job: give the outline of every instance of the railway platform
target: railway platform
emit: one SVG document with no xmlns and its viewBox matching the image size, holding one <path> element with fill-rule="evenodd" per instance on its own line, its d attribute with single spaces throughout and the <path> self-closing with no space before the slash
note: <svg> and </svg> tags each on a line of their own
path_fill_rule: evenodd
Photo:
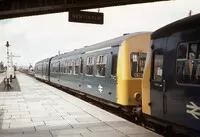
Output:
<svg viewBox="0 0 200 137">
<path fill-rule="evenodd" d="M 60 90 L 48 85 L 37 80 L 24 74 L 18 72 L 16 75 L 20 86 L 20 90 L 4 92 L 0 91 L 0 137 L 161 137 L 153 132 L 138 126 L 126 120 L 90 104 L 80 99 L 66 93 Z"/>
</svg>

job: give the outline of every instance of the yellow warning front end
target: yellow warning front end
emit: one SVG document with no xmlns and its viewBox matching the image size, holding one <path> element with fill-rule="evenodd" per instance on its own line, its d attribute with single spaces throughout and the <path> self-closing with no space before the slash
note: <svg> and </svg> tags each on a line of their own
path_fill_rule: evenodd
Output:
<svg viewBox="0 0 200 137">
<path fill-rule="evenodd" d="M 150 35 L 151 33 L 147 32 L 149 33 L 143 33 L 135 35 L 125 40 L 121 45 L 119 49 L 118 63 L 117 68 L 117 92 L 116 96 L 117 100 L 117 104 L 119 104 L 123 106 L 135 106 L 142 103 L 141 102 L 142 82 L 144 66 L 145 66 L 146 55 L 148 48 L 148 47 L 150 40 Z"/>
</svg>

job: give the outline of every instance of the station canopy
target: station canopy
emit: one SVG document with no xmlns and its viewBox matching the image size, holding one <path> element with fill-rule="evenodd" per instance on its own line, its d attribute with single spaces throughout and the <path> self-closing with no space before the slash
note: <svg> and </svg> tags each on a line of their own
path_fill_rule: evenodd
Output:
<svg viewBox="0 0 200 137">
<path fill-rule="evenodd" d="M 81 10 L 86 9 L 99 8 L 112 6 L 116 6 L 130 4 L 134 4 L 151 2 L 164 1 L 162 0 L 0 0 L 0 19 L 5 19 L 19 17 L 35 15 L 39 15 L 43 14 L 54 13 L 63 12 L 73 10 Z"/>
</svg>

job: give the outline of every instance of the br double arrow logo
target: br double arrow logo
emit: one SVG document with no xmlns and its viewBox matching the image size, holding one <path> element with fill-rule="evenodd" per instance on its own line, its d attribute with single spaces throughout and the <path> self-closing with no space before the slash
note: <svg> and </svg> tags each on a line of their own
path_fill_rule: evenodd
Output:
<svg viewBox="0 0 200 137">
<path fill-rule="evenodd" d="M 101 94 L 103 90 L 103 88 L 99 83 L 98 89 Z"/>
<path fill-rule="evenodd" d="M 198 106 L 194 103 L 190 101 L 190 104 L 187 104 L 186 107 L 187 108 L 189 109 L 185 111 L 187 112 L 185 113 L 191 114 L 194 118 L 199 119 L 200 113 L 200 107 Z"/>
</svg>

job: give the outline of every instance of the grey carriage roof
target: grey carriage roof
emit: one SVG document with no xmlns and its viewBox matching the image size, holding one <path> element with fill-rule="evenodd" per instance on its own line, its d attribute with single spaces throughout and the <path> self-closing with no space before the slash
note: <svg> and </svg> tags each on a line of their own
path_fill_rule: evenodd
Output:
<svg viewBox="0 0 200 137">
<path fill-rule="evenodd" d="M 49 58 L 45 59 L 44 59 L 40 61 L 36 62 L 36 64 L 45 63 L 43 62 L 48 62 L 49 60 Z"/>
<path fill-rule="evenodd" d="M 167 25 L 159 29 L 152 33 L 151 38 L 152 39 L 160 38 L 163 37 L 168 36 L 174 33 L 179 32 L 184 30 L 188 30 L 193 28 L 197 28 L 199 27 L 200 29 L 200 14 L 198 14 L 188 17 L 185 18 L 174 22 Z"/>
<path fill-rule="evenodd" d="M 150 32 L 137 32 L 135 33 L 129 33 L 125 35 L 115 38 L 105 41 L 95 44 L 94 44 L 90 46 L 86 46 L 82 48 L 74 50 L 74 51 L 69 52 L 53 57 L 53 59 L 56 59 L 72 55 L 73 54 L 81 54 L 87 51 L 91 51 L 92 50 L 104 48 L 112 46 L 116 46 L 121 45 L 122 42 L 127 39 L 133 36 L 140 35 L 138 34 L 152 33 Z"/>
</svg>

